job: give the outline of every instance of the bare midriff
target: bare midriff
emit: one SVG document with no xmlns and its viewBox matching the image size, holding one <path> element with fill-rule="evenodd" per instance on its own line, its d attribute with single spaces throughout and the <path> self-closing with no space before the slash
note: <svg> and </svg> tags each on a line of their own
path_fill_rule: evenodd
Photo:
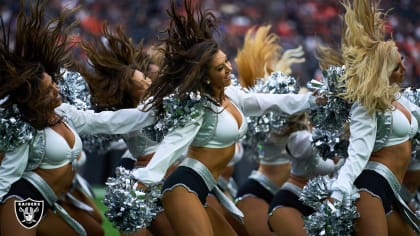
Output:
<svg viewBox="0 0 420 236">
<path fill-rule="evenodd" d="M 233 164 L 232 166 L 228 166 L 224 168 L 223 172 L 221 173 L 221 177 L 222 177 L 227 180 L 231 177 L 233 176 L 234 168 Z"/>
<path fill-rule="evenodd" d="M 412 142 L 408 141 L 403 142 L 403 143 L 391 146 L 385 147 L 376 152 L 372 153 L 371 157 L 370 157 L 369 161 L 373 161 L 381 163 L 388 167 L 392 172 L 396 176 L 400 183 L 402 183 L 405 174 L 409 164 L 411 157 L 411 143 Z"/>
<path fill-rule="evenodd" d="M 231 144 L 233 145 L 227 147 L 221 148 L 194 147 L 193 146 L 189 147 L 188 156 L 190 158 L 196 159 L 205 165 L 209 170 L 215 179 L 217 180 L 220 175 L 224 170 L 234 155 L 235 149 L 235 144 Z"/>
<path fill-rule="evenodd" d="M 290 175 L 290 176 L 288 180 L 286 181 L 300 187 L 301 188 L 302 188 L 307 184 L 308 180 L 306 177 L 299 176 L 291 174 Z"/>
<path fill-rule="evenodd" d="M 280 186 L 289 178 L 290 174 L 290 163 L 286 163 L 282 164 L 272 165 L 267 165 L 261 164 L 259 165 L 258 172 L 259 172 L 263 174 L 271 180 L 269 181 L 271 181 L 278 186 Z"/>
<path fill-rule="evenodd" d="M 66 165 L 58 168 L 52 169 L 41 169 L 39 168 L 34 171 L 35 172 L 39 175 L 46 181 L 56 194 L 58 196 L 60 196 L 65 193 L 71 188 L 73 179 L 75 175 L 73 168 L 71 163 L 70 163 Z"/>
<path fill-rule="evenodd" d="M 46 181 L 56 194 L 59 197 L 69 191 L 72 185 L 73 179 L 76 173 L 74 172 L 72 164 L 70 162 L 63 166 L 58 168 L 48 169 L 44 169 L 38 168 L 34 171 L 42 177 Z M 64 138 L 69 146 L 69 147 L 73 147 L 75 143 L 75 137 L 73 133 L 68 126 L 63 121 L 52 127 L 51 128 Z"/>
</svg>

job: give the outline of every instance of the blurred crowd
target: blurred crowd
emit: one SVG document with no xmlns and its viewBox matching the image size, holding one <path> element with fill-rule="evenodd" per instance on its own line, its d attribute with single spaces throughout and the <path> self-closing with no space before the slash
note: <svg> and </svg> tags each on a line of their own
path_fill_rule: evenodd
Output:
<svg viewBox="0 0 420 236">
<path fill-rule="evenodd" d="M 294 48 L 300 45 L 304 47 L 306 54 L 306 63 L 295 65 L 294 74 L 302 87 L 307 81 L 320 76 L 317 62 L 314 56 L 314 51 L 318 42 L 325 45 L 338 46 L 341 32 L 341 21 L 339 16 L 343 9 L 338 0 L 297 0 L 293 1 L 281 0 L 204 0 L 205 8 L 212 10 L 220 22 L 220 37 L 223 49 L 232 60 L 235 56 L 237 51 L 242 44 L 245 32 L 251 27 L 268 24 L 272 24 L 272 31 L 279 35 L 281 44 L 284 49 Z M 81 38 L 87 39 L 101 34 L 101 25 L 105 22 L 111 25 L 121 25 L 136 43 L 143 39 L 146 46 L 151 45 L 156 41 L 167 22 L 166 10 L 170 0 L 49 0 L 48 6 L 53 16 L 64 7 L 71 8 L 81 6 L 76 16 L 80 23 L 77 29 Z M 386 9 L 393 8 L 389 15 L 387 30 L 397 43 L 401 53 L 404 57 L 407 68 L 405 84 L 402 86 L 420 87 L 420 5 L 418 0 L 381 0 L 380 8 Z M 3 20 L 6 24 L 15 17 L 20 1 L 12 0 L 0 0 L 0 9 Z M 177 1 L 182 5 L 182 0 Z"/>
</svg>

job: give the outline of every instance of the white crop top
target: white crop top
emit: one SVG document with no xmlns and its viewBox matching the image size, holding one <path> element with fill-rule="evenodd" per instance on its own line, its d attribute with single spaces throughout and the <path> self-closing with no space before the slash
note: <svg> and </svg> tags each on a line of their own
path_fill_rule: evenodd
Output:
<svg viewBox="0 0 420 236">
<path fill-rule="evenodd" d="M 331 173 L 336 170 L 336 166 L 332 159 L 328 159 L 324 160 L 318 156 L 316 149 L 312 144 L 312 134 L 307 130 L 301 130 L 293 132 L 289 136 L 287 146 L 288 151 L 291 157 L 291 171 L 290 169 L 291 174 L 307 178 L 311 178 L 318 175 L 323 175 Z"/>
<path fill-rule="evenodd" d="M 82 146 L 82 142 L 76 133 L 81 135 L 90 134 L 123 134 L 138 130 L 153 124 L 155 120 L 155 116 L 153 111 L 147 112 L 143 112 L 138 109 L 123 109 L 116 111 L 105 111 L 97 113 L 91 110 L 78 110 L 75 106 L 64 103 L 55 109 L 58 115 L 64 117 L 65 123 L 75 135 L 75 144 L 70 148 L 64 138 L 49 128 L 38 130 L 33 137 L 30 142 L 22 144 L 10 152 L 6 152 L 3 160 L 0 166 L 0 199 L 9 191 L 12 184 L 21 178 L 25 171 L 31 171 L 37 168 L 55 168 L 66 164 L 77 158 L 81 152 Z"/>
<path fill-rule="evenodd" d="M 315 98 L 309 94 L 270 94 L 246 93 L 237 87 L 231 86 L 225 88 L 225 94 L 239 111 L 242 117 L 242 124 L 238 128 L 238 124 L 232 115 L 227 110 L 217 114 L 217 126 L 211 136 L 205 135 L 211 139 L 206 138 L 205 142 L 195 142 L 199 136 L 205 132 L 200 128 L 208 126 L 204 121 L 204 117 L 208 114 L 206 113 L 199 117 L 193 119 L 182 127 L 178 127 L 170 131 L 163 139 L 150 162 L 143 168 L 139 168 L 133 171 L 134 177 L 145 184 L 154 183 L 161 181 L 169 167 L 173 163 L 187 150 L 190 145 L 202 147 L 212 147 L 217 148 L 226 147 L 233 144 L 246 134 L 247 128 L 246 116 L 260 116 L 270 111 L 291 114 L 309 109 L 316 106 L 314 102 Z M 214 114 L 214 111 L 207 110 Z"/>
<path fill-rule="evenodd" d="M 410 113 L 411 119 L 411 123 L 408 119 L 403 112 L 398 109 L 396 109 L 391 112 L 392 114 L 392 119 L 391 132 L 389 137 L 387 141 L 384 146 L 390 146 L 399 144 L 404 142 L 412 138 L 416 135 L 418 128 L 418 122 L 416 118 L 412 115 Z"/>
<path fill-rule="evenodd" d="M 78 134 L 67 124 L 65 125 L 70 129 L 73 134 L 75 138 L 75 142 L 71 148 L 65 139 L 65 138 L 58 133 L 56 131 L 49 127 L 45 129 L 46 143 L 45 150 L 45 154 L 44 158 L 39 167 L 43 169 L 52 169 L 61 167 L 69 163 L 78 158 L 82 151 L 82 141 Z"/>
<path fill-rule="evenodd" d="M 285 164 L 290 162 L 289 159 L 290 158 L 285 148 L 287 140 L 285 139 L 278 139 L 276 140 L 269 140 L 264 142 L 263 145 L 263 155 L 261 155 L 258 159 L 260 164 L 267 165 L 278 165 Z"/>
<path fill-rule="evenodd" d="M 222 107 L 218 107 L 218 112 L 220 112 L 218 115 L 218 120 L 213 137 L 202 147 L 215 148 L 222 148 L 230 146 L 236 142 L 238 142 L 240 138 L 244 136 L 247 131 L 247 123 L 245 117 L 239 108 L 233 103 L 232 104 L 237 110 L 241 114 L 242 120 L 240 127 L 238 127 L 238 123 L 233 115 L 228 111 Z"/>
<path fill-rule="evenodd" d="M 398 144 L 407 140 L 417 133 L 420 119 L 420 108 L 411 102 L 403 96 L 396 96 L 398 102 L 410 112 L 411 123 L 401 111 L 395 110 L 383 114 L 377 113 L 370 115 L 366 108 L 357 103 L 353 104 L 351 110 L 350 137 L 348 151 L 349 156 L 346 160 L 344 164 L 340 169 L 336 180 L 332 184 L 331 189 L 333 192 L 330 197 L 341 201 L 345 195 L 351 195 L 358 192 L 353 184 L 358 175 L 362 172 L 367 163 L 372 152 L 379 150 L 384 146 L 389 146 Z"/>
</svg>

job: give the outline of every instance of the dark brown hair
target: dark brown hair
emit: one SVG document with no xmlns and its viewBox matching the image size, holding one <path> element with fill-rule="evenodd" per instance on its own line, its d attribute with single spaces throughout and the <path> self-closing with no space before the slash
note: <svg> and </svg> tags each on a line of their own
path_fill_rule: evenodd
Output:
<svg viewBox="0 0 420 236">
<path fill-rule="evenodd" d="M 170 18 L 170 27 L 166 30 L 167 38 L 159 40 L 159 44 L 162 45 L 159 49 L 164 57 L 161 66 L 160 75 L 152 84 L 147 92 L 147 96 L 154 96 L 153 105 L 160 113 L 162 106 L 163 98 L 176 91 L 177 95 L 184 97 L 188 92 L 192 91 L 213 96 L 210 85 L 204 83 L 208 78 L 208 70 L 211 61 L 220 48 L 212 36 L 213 32 L 216 27 L 216 17 L 209 11 L 204 11 L 200 9 L 200 5 L 194 7 L 191 0 L 184 0 L 185 10 L 185 15 L 178 14 L 174 1 L 171 0 L 171 5 L 167 12 Z"/>
<path fill-rule="evenodd" d="M 65 21 L 74 10 L 67 10 L 61 13 L 58 17 L 45 22 L 44 18 L 46 1 L 44 0 L 37 0 L 35 4 L 30 4 L 30 16 L 25 11 L 25 0 L 20 0 L 20 10 L 17 19 L 15 38 L 11 42 L 10 24 L 7 28 L 2 21 L 2 35 L 0 43 L 0 99 L 6 99 L 2 106 L 6 108 L 14 104 L 17 105 L 24 119 L 37 129 L 41 129 L 46 127 L 50 124 L 48 120 L 54 112 L 51 101 L 51 97 L 45 95 L 47 91 L 41 91 L 40 86 L 44 72 L 51 76 L 55 82 L 60 78 L 60 69 L 63 67 L 70 67 L 72 63 L 70 52 L 68 45 L 68 36 L 74 24 L 66 26 Z"/>
<path fill-rule="evenodd" d="M 142 72 L 146 73 L 149 60 L 144 52 L 142 42 L 135 46 L 131 39 L 126 36 L 120 26 L 116 27 L 115 32 L 111 32 L 108 26 L 105 23 L 103 30 L 105 41 L 100 38 L 96 38 L 94 42 L 82 42 L 82 47 L 89 59 L 88 65 L 80 66 L 80 72 L 86 80 L 89 86 L 92 98 L 92 102 L 99 110 L 108 109 L 119 109 L 136 107 L 139 103 L 141 98 L 132 91 L 142 89 L 146 89 L 135 83 L 132 78 L 136 69 Z M 90 68 L 85 67 L 90 66 Z"/>
</svg>

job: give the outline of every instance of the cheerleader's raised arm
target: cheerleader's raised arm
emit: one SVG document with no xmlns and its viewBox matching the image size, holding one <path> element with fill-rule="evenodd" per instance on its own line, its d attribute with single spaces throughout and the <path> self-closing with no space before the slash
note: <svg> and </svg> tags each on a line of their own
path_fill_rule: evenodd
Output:
<svg viewBox="0 0 420 236">
<path fill-rule="evenodd" d="M 63 117 L 65 123 L 79 134 L 123 134 L 131 131 L 138 130 L 153 123 L 155 118 L 152 111 L 143 112 L 138 109 L 124 109 L 116 111 L 107 111 L 96 113 L 90 110 L 83 111 L 77 109 L 71 105 L 64 103 L 55 109 L 57 114 Z M 31 170 L 36 168 L 42 161 L 44 157 L 41 153 L 45 153 L 46 146 L 51 144 L 45 142 L 45 135 L 47 135 L 44 129 L 42 130 L 36 130 L 32 139 L 27 143 L 25 143 L 6 153 L 0 169 L 0 197 L 2 197 L 8 192 L 11 185 L 20 178 L 25 170 Z M 29 155 L 31 155 L 31 159 L 28 163 Z"/>
<path fill-rule="evenodd" d="M 68 117 L 74 127 L 79 134 L 123 134 L 138 130 L 153 124 L 155 120 L 155 116 L 152 110 L 144 112 L 140 110 L 144 107 L 122 109 L 115 111 L 109 111 L 95 112 L 92 110 L 77 110 L 74 106 L 64 103 L 57 107 L 56 110 L 57 114 L 66 117 Z"/>
<path fill-rule="evenodd" d="M 303 111 L 307 111 L 318 106 L 317 104 L 319 97 L 314 96 L 310 93 L 302 94 L 281 94 L 251 93 L 247 93 L 243 91 L 239 88 L 235 86 L 230 86 L 225 89 L 225 94 L 237 104 L 239 105 L 245 116 L 260 116 L 270 111 L 275 112 L 284 113 L 288 115 Z"/>
<path fill-rule="evenodd" d="M 201 128 L 205 118 L 204 114 L 198 117 L 193 119 L 183 127 L 179 127 L 168 133 L 160 144 L 150 163 L 146 167 L 133 171 L 134 176 L 140 181 L 144 183 L 156 183 L 162 179 L 170 165 L 175 162 L 188 147 L 192 143 L 197 143 L 197 139 L 201 139 L 195 137 L 201 129 L 200 136 L 203 136 L 202 132 L 215 132 L 210 130 L 212 125 L 207 123 L 208 127 Z M 230 86 L 225 89 L 226 96 L 243 112 L 245 116 L 258 116 L 271 111 L 289 114 L 307 110 L 317 106 L 315 102 L 316 97 L 310 94 L 270 94 L 246 93 L 239 88 L 234 86 Z"/>
</svg>

